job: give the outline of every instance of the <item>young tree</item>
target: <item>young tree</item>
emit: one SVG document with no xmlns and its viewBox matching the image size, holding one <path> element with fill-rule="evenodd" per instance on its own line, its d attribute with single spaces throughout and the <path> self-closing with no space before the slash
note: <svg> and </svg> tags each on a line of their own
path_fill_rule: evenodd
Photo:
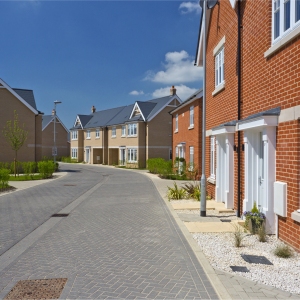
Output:
<svg viewBox="0 0 300 300">
<path fill-rule="evenodd" d="M 23 145 L 27 138 L 28 133 L 29 132 L 24 129 L 24 123 L 22 127 L 22 129 L 19 125 L 18 119 L 18 115 L 14 109 L 14 119 L 12 122 L 11 120 L 7 121 L 6 125 L 3 130 L 3 134 L 13 151 L 15 151 L 14 166 L 14 174 L 16 178 L 17 164 L 17 157 L 18 151 Z"/>
</svg>

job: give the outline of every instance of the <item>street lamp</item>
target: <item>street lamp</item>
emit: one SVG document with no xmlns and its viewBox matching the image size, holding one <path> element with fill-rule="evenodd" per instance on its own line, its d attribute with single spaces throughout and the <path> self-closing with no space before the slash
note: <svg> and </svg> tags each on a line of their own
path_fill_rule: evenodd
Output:
<svg viewBox="0 0 300 300">
<path fill-rule="evenodd" d="M 54 102 L 54 146 L 52 152 L 52 154 L 54 158 L 54 165 L 56 162 L 57 151 L 56 142 L 56 106 L 57 104 L 61 104 L 63 102 L 56 100 Z"/>
</svg>

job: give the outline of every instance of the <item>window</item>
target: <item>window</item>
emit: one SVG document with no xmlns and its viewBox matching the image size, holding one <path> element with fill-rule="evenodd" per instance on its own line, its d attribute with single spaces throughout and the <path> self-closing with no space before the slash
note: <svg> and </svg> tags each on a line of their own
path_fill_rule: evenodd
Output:
<svg viewBox="0 0 300 300">
<path fill-rule="evenodd" d="M 78 151 L 77 153 L 78 149 L 76 148 L 71 148 L 71 158 L 73 159 L 77 159 L 78 155 Z"/>
<path fill-rule="evenodd" d="M 175 158 L 178 157 L 179 157 L 179 150 L 177 145 L 175 148 Z"/>
<path fill-rule="evenodd" d="M 215 86 L 217 87 L 223 83 L 224 81 L 224 45 L 220 50 L 215 56 Z"/>
<path fill-rule="evenodd" d="M 128 162 L 131 163 L 136 163 L 137 161 L 137 149 L 133 148 L 129 148 L 128 150 L 127 148 L 128 158 Z"/>
<path fill-rule="evenodd" d="M 77 130 L 75 131 L 71 131 L 71 139 L 73 140 L 77 140 L 78 138 L 78 131 Z"/>
<path fill-rule="evenodd" d="M 112 137 L 116 137 L 116 127 L 112 127 Z"/>
<path fill-rule="evenodd" d="M 273 0 L 272 15 L 272 29 L 273 33 L 272 35 L 272 39 L 275 43 L 282 37 L 299 25 L 300 17 L 300 0 Z"/>
<path fill-rule="evenodd" d="M 95 134 L 96 138 L 100 138 L 100 129 L 96 129 L 96 130 Z"/>
<path fill-rule="evenodd" d="M 211 175 L 210 176 L 211 178 L 215 178 L 215 137 L 213 136 L 211 137 L 211 141 L 210 158 L 210 171 Z"/>
<path fill-rule="evenodd" d="M 179 131 L 178 130 L 178 114 L 176 114 L 175 119 L 175 132 Z"/>
<path fill-rule="evenodd" d="M 189 150 L 190 157 L 189 166 L 189 170 L 193 170 L 194 166 L 194 147 L 193 146 L 189 147 L 190 152 Z"/>
<path fill-rule="evenodd" d="M 122 135 L 120 136 L 123 136 L 121 137 L 126 136 L 126 125 L 122 125 Z"/>
<path fill-rule="evenodd" d="M 90 139 L 90 130 L 87 130 L 86 133 L 86 139 Z"/>
<path fill-rule="evenodd" d="M 131 124 L 128 124 L 128 136 L 136 136 L 137 134 L 137 124 L 135 123 Z"/>
<path fill-rule="evenodd" d="M 193 128 L 194 126 L 194 106 L 191 106 L 190 109 L 190 126 L 188 127 Z"/>
</svg>

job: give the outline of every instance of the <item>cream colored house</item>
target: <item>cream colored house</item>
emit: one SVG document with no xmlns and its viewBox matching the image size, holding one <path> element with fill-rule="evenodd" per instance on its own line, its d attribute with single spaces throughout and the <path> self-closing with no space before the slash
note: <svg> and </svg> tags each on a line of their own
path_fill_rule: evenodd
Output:
<svg viewBox="0 0 300 300">
<path fill-rule="evenodd" d="M 128 165 L 135 167 L 146 167 L 146 159 L 160 157 L 166 159 L 172 159 L 172 118 L 169 112 L 180 104 L 181 100 L 176 94 L 176 89 L 172 86 L 169 96 L 164 97 L 147 101 L 138 101 L 133 104 L 101 111 L 97 111 L 93 106 L 91 115 L 77 115 L 73 128 L 70 129 L 71 135 L 71 158 L 91 164 Z"/>
<path fill-rule="evenodd" d="M 14 162 L 15 154 L 8 142 L 6 140 L 3 134 L 3 130 L 9 120 L 14 121 L 14 110 L 18 115 L 19 126 L 24 128 L 28 133 L 27 139 L 18 152 L 18 161 L 39 161 L 42 157 L 42 113 L 37 110 L 34 95 L 32 90 L 20 89 L 13 89 L 0 78 L 0 133 L 1 137 L 0 148 L 0 162 Z"/>
<path fill-rule="evenodd" d="M 53 111 L 52 115 L 44 115 L 42 118 L 42 157 L 52 158 L 52 149 L 54 145 L 54 120 L 55 116 Z M 56 139 L 57 157 L 63 157 L 61 156 L 70 157 L 70 151 L 69 132 L 58 116 L 56 116 L 55 129 L 56 135 Z"/>
</svg>

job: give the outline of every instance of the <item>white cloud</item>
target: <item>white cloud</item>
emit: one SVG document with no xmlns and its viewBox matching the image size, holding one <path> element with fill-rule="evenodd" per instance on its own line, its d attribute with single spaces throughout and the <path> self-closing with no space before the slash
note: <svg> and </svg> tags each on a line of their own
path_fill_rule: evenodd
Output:
<svg viewBox="0 0 300 300">
<path fill-rule="evenodd" d="M 183 101 L 187 99 L 189 97 L 195 92 L 198 90 L 194 88 L 189 88 L 188 86 L 184 85 L 180 84 L 182 85 L 176 86 L 175 85 L 176 91 L 177 89 L 176 93 L 180 98 Z M 170 95 L 170 87 L 164 87 L 166 88 L 161 88 L 154 91 L 152 95 L 154 98 L 158 98 Z"/>
<path fill-rule="evenodd" d="M 128 94 L 136 96 L 137 95 L 142 95 L 145 93 L 143 91 L 139 91 L 133 90 L 135 91 L 132 91 Z"/>
<path fill-rule="evenodd" d="M 149 80 L 155 82 L 166 84 L 180 84 L 190 82 L 194 82 L 202 80 L 202 68 L 194 66 L 194 59 L 192 59 L 186 51 L 183 50 L 179 52 L 168 52 L 165 56 L 165 63 L 163 66 L 165 70 L 155 73 L 152 71 L 148 71 L 144 80 Z"/>
<path fill-rule="evenodd" d="M 201 8 L 199 4 L 199 2 L 184 2 L 180 4 L 179 9 L 182 14 L 186 14 L 196 12 L 194 13 L 200 14 L 201 10 Z"/>
</svg>

